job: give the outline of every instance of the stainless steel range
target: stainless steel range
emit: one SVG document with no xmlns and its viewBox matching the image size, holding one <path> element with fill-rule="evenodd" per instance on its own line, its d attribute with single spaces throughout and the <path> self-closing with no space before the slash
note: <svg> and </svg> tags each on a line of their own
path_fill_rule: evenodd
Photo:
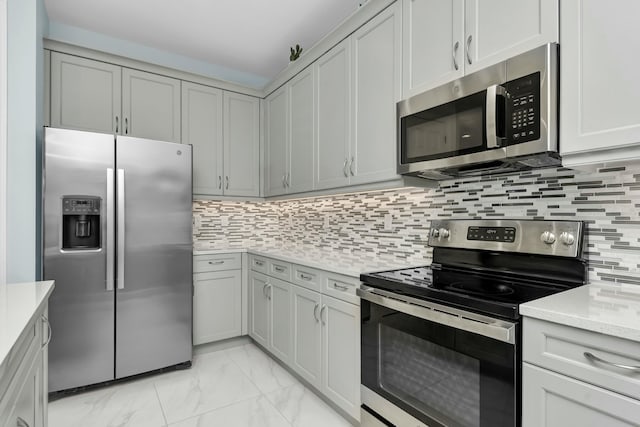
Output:
<svg viewBox="0 0 640 427">
<path fill-rule="evenodd" d="M 446 220 L 432 222 L 429 245 L 433 247 L 433 263 L 429 266 L 361 275 L 362 286 L 358 291 L 361 301 L 362 426 L 496 427 L 520 425 L 520 378 L 521 346 L 519 304 L 578 286 L 586 283 L 586 262 L 582 254 L 584 223 L 575 221 Z"/>
</svg>

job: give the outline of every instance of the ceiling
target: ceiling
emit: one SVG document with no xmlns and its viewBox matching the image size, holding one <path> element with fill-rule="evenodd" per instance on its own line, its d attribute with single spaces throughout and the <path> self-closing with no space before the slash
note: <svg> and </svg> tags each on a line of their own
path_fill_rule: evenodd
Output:
<svg viewBox="0 0 640 427">
<path fill-rule="evenodd" d="M 254 75 L 269 82 L 288 65 L 290 47 L 299 44 L 304 48 L 309 48 L 355 11 L 364 0 L 126 0 L 44 0 L 50 22 L 90 31 L 211 64 Z"/>
</svg>

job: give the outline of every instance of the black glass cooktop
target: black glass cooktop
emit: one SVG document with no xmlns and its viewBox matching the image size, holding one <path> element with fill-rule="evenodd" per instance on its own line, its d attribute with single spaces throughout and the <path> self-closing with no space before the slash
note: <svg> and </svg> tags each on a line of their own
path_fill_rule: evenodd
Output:
<svg viewBox="0 0 640 427">
<path fill-rule="evenodd" d="M 519 319 L 518 308 L 519 304 L 553 294 L 567 288 L 562 286 L 556 286 L 552 283 L 542 283 L 506 275 L 502 276 L 461 270 L 423 267 L 366 274 L 360 275 L 360 280 L 367 285 L 397 293 L 487 315 L 513 319 Z"/>
</svg>

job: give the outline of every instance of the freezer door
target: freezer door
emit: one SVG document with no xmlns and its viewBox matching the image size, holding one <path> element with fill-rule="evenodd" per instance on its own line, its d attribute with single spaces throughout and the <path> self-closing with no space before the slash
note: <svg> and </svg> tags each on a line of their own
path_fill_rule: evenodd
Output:
<svg viewBox="0 0 640 427">
<path fill-rule="evenodd" d="M 117 170 L 117 237 L 116 342 L 116 377 L 121 378 L 189 361 L 192 355 L 192 211 L 191 146 L 118 136 L 116 144 Z"/>
<path fill-rule="evenodd" d="M 112 231 L 107 229 L 107 218 L 113 219 L 114 208 L 112 179 L 115 155 L 114 148 L 114 136 L 70 130 L 46 128 L 44 145 L 43 232 L 43 276 L 45 280 L 55 280 L 56 286 L 49 303 L 49 317 L 52 328 L 52 337 L 49 347 L 49 391 L 57 391 L 106 381 L 114 379 L 114 310 L 113 269 L 107 270 L 108 259 L 107 254 L 113 255 L 113 240 L 109 240 Z M 63 249 L 63 219 L 66 214 L 68 220 L 77 220 L 69 232 L 73 238 L 99 232 L 99 244 L 89 248 L 82 247 Z M 70 215 L 73 209 L 67 208 L 63 216 L 63 200 L 68 200 L 71 195 L 71 201 L 91 200 L 94 207 L 99 206 L 99 213 L 78 205 L 76 214 Z M 99 226 L 94 222 L 90 229 L 88 218 L 99 215 Z"/>
</svg>

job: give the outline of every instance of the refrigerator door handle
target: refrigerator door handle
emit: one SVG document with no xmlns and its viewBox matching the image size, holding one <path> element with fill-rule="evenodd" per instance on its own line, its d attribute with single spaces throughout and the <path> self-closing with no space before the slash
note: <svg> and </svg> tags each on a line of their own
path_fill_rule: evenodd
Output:
<svg viewBox="0 0 640 427">
<path fill-rule="evenodd" d="M 125 285 L 124 281 L 125 263 L 125 258 L 124 254 L 125 250 L 125 173 L 124 169 L 118 169 L 117 182 L 117 195 L 118 199 L 117 210 L 118 210 L 117 217 L 117 246 L 118 250 L 117 255 L 117 289 L 124 289 Z"/>
<path fill-rule="evenodd" d="M 114 172 L 113 168 L 107 168 L 106 211 L 106 220 L 107 224 L 106 229 L 106 241 L 103 243 L 106 247 L 106 291 L 114 291 L 114 273 L 115 247 L 114 228 L 115 224 L 114 217 L 115 206 L 114 191 Z"/>
</svg>

